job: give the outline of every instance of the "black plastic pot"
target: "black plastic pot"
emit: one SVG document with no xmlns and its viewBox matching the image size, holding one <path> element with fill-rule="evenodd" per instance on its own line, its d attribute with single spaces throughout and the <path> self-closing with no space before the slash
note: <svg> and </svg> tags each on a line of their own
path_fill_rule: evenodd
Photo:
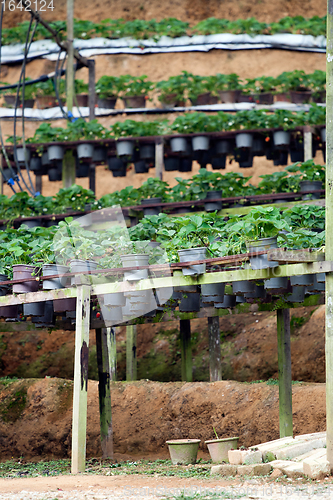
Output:
<svg viewBox="0 0 333 500">
<path fill-rule="evenodd" d="M 53 301 L 45 301 L 44 304 L 44 313 L 42 316 L 38 316 L 33 318 L 34 323 L 38 325 L 38 327 L 53 327 L 54 325 L 54 318 Z"/>
<path fill-rule="evenodd" d="M 23 312 L 24 316 L 43 316 L 44 314 L 45 306 L 45 302 L 37 302 L 33 303 L 23 304 Z"/>
<path fill-rule="evenodd" d="M 76 177 L 79 178 L 84 178 L 89 176 L 90 170 L 90 163 L 84 162 L 80 162 L 77 164 L 76 171 Z"/>
<path fill-rule="evenodd" d="M 119 170 L 113 171 L 112 172 L 113 177 L 126 177 L 126 166 L 124 166 L 123 169 Z"/>
<path fill-rule="evenodd" d="M 225 169 L 226 167 L 226 159 L 227 155 L 222 155 L 224 156 L 215 157 L 211 159 L 211 161 L 212 169 L 215 170 Z"/>
<path fill-rule="evenodd" d="M 117 97 L 111 97 L 109 98 L 103 98 L 105 99 L 98 98 L 97 100 L 97 104 L 99 108 L 106 109 L 114 109 L 117 99 Z"/>
<path fill-rule="evenodd" d="M 274 155 L 274 159 L 273 160 L 274 166 L 284 166 L 288 165 L 288 154 L 289 154 L 288 150 L 277 150 Z"/>
<path fill-rule="evenodd" d="M 233 294 L 236 295 L 242 295 L 245 293 L 253 293 L 255 289 L 255 283 L 250 281 L 244 280 L 241 281 L 233 282 L 232 284 Z"/>
<path fill-rule="evenodd" d="M 140 159 L 144 159 L 145 160 L 149 159 L 154 159 L 155 157 L 155 145 L 153 144 L 142 144 L 140 147 L 139 151 Z"/>
<path fill-rule="evenodd" d="M 160 213 L 161 209 L 158 205 L 157 207 L 147 208 L 143 208 L 143 212 L 144 216 L 153 215 L 157 215 Z M 163 202 L 161 197 L 158 197 L 154 198 L 142 199 L 141 204 L 154 204 Z"/>
<path fill-rule="evenodd" d="M 184 312 L 196 312 L 200 311 L 200 294 L 201 293 L 198 292 L 194 293 L 190 293 L 187 295 L 183 295 L 179 305 L 179 311 Z"/>
<path fill-rule="evenodd" d="M 164 159 L 164 167 L 165 171 L 175 171 L 179 170 L 180 166 L 180 161 L 179 157 L 168 157 Z"/>
<path fill-rule="evenodd" d="M 314 274 L 306 274 L 308 275 L 303 275 L 291 276 L 290 278 L 290 282 L 292 287 L 305 286 L 310 286 L 314 284 L 314 280 L 315 276 Z"/>
<path fill-rule="evenodd" d="M 134 168 L 136 173 L 147 173 L 149 172 L 149 168 L 147 165 L 145 160 L 141 160 L 134 163 Z"/>
<path fill-rule="evenodd" d="M 320 181 L 309 181 L 305 180 L 300 182 L 300 191 L 301 193 L 305 191 L 318 190 L 322 189 L 322 182 Z M 319 199 L 320 199 L 320 193 L 314 193 L 312 194 L 307 194 L 302 196 L 302 200 Z"/>
<path fill-rule="evenodd" d="M 106 162 L 107 156 L 107 151 L 105 147 L 101 146 L 98 146 L 94 148 L 92 162 L 97 165 L 103 164 Z"/>
<path fill-rule="evenodd" d="M 252 148 L 253 156 L 265 156 L 266 152 L 266 145 L 265 138 L 263 135 L 255 134 L 253 140 L 253 144 Z"/>
<path fill-rule="evenodd" d="M 53 167 L 48 169 L 48 177 L 50 182 L 61 181 L 62 179 L 62 171 L 61 171 L 57 168 Z"/>
<path fill-rule="evenodd" d="M 243 148 L 244 149 L 236 149 L 235 152 L 235 160 L 239 163 L 239 167 L 242 168 L 251 168 L 253 165 L 253 154 L 251 150 Z"/>
<path fill-rule="evenodd" d="M 108 167 L 110 171 L 118 171 L 123 169 L 124 168 L 124 164 L 123 160 L 117 157 L 108 157 L 107 159 Z"/>
<path fill-rule="evenodd" d="M 53 304 L 54 312 L 59 312 L 76 311 L 76 298 L 65 298 L 61 299 L 57 299 L 53 301 Z"/>
<path fill-rule="evenodd" d="M 207 212 L 211 212 L 222 209 L 222 201 L 209 202 L 208 200 L 216 198 L 222 198 L 222 190 L 219 190 L 215 191 L 208 191 L 206 196 L 204 205 L 206 213 Z"/>
<path fill-rule="evenodd" d="M 264 286 L 268 293 L 273 294 L 282 294 L 286 292 L 288 288 L 288 278 L 286 277 L 275 277 L 269 279 L 265 281 Z"/>
<path fill-rule="evenodd" d="M 214 303 L 214 307 L 217 308 L 227 309 L 228 308 L 233 308 L 236 304 L 236 296 L 234 295 L 224 295 L 224 297 L 223 302 L 218 303 Z"/>
<path fill-rule="evenodd" d="M 292 292 L 291 294 L 286 296 L 286 300 L 289 302 L 294 303 L 300 303 L 304 302 L 305 296 L 305 289 L 307 289 L 303 286 L 297 286 L 292 287 Z"/>
<path fill-rule="evenodd" d="M 212 303 L 219 302 L 219 303 L 223 302 L 224 296 L 225 287 L 225 283 L 218 283 L 214 284 L 205 284 L 201 285 L 202 302 L 207 303 Z"/>
<path fill-rule="evenodd" d="M 191 172 L 192 170 L 192 159 L 184 158 L 183 157 L 180 161 L 179 170 L 181 172 Z"/>
</svg>

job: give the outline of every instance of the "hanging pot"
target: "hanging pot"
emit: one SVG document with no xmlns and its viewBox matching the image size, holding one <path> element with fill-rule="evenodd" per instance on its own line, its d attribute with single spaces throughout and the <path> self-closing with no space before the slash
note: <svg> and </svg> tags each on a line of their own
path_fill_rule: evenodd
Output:
<svg viewBox="0 0 333 500">
<path fill-rule="evenodd" d="M 303 162 L 304 162 L 304 148 L 300 149 L 292 148 L 291 146 L 289 153 L 290 151 L 290 159 L 292 163 Z"/>
<path fill-rule="evenodd" d="M 33 157 L 31 158 L 29 167 L 31 171 L 36 172 L 41 171 L 42 167 L 42 164 L 41 157 L 36 156 L 38 157 Z M 46 172 L 47 174 L 47 169 Z"/>
<path fill-rule="evenodd" d="M 134 141 L 123 140 L 121 141 L 117 141 L 116 144 L 117 155 L 121 157 L 124 156 L 132 156 L 134 151 Z"/>
<path fill-rule="evenodd" d="M 23 312 L 24 316 L 44 316 L 45 302 L 37 302 L 33 303 L 23 304 Z"/>
<path fill-rule="evenodd" d="M 21 164 L 25 164 L 25 162 L 29 163 L 30 161 L 31 153 L 29 149 L 21 147 L 20 147 L 16 149 L 16 154 L 18 163 Z"/>
<path fill-rule="evenodd" d="M 147 173 L 149 172 L 149 168 L 147 165 L 145 160 L 141 160 L 134 163 L 134 165 L 135 173 Z"/>
<path fill-rule="evenodd" d="M 199 248 L 186 249 L 178 250 L 179 262 L 187 262 L 201 260 L 206 260 L 206 247 L 197 247 Z M 201 263 L 203 264 L 198 264 L 190 266 L 187 268 L 182 268 L 182 272 L 184 276 L 191 275 L 189 276 L 204 274 L 206 271 L 206 263 Z"/>
<path fill-rule="evenodd" d="M 309 286 L 314 284 L 314 279 L 315 275 L 313 274 L 306 274 L 308 275 L 303 275 L 291 276 L 290 278 L 290 282 L 292 287 L 303 286 Z"/>
<path fill-rule="evenodd" d="M 307 289 L 303 286 L 293 286 L 292 288 L 292 292 L 290 295 L 286 296 L 286 300 L 289 302 L 294 303 L 300 303 L 304 302 L 305 296 L 305 289 Z"/>
<path fill-rule="evenodd" d="M 326 143 L 326 127 L 322 128 L 320 133 L 321 135 L 321 139 L 323 143 Z"/>
<path fill-rule="evenodd" d="M 281 131 L 277 131 L 273 132 L 273 139 L 274 145 L 275 147 L 279 147 L 283 146 L 284 147 L 289 146 L 291 138 L 290 132 L 289 131 L 279 130 Z"/>
<path fill-rule="evenodd" d="M 257 240 L 253 240 L 247 243 L 246 244 L 248 252 L 265 251 L 272 249 L 277 248 L 277 237 L 272 237 L 270 238 L 264 238 Z M 279 263 L 275 261 L 268 261 L 266 253 L 262 255 L 250 257 L 250 262 L 252 269 L 262 269 L 278 267 Z"/>
<path fill-rule="evenodd" d="M 178 440 L 174 440 L 166 441 L 166 444 L 168 444 L 171 460 L 173 465 L 184 465 L 195 464 L 199 447 L 200 439 L 180 439 Z"/>
<path fill-rule="evenodd" d="M 89 177 L 90 169 L 90 163 L 84 162 L 79 162 L 76 168 L 76 177 L 78 178 L 82 178 Z"/>
<path fill-rule="evenodd" d="M 223 301 L 219 303 L 217 302 L 215 303 L 214 301 L 214 307 L 216 308 L 220 308 L 224 309 L 233 308 L 236 304 L 236 296 L 232 295 L 224 295 L 224 297 Z"/>
<path fill-rule="evenodd" d="M 139 151 L 140 159 L 154 159 L 155 157 L 155 148 L 154 144 L 143 144 L 145 145 L 141 145 Z"/>
<path fill-rule="evenodd" d="M 192 137 L 192 147 L 193 151 L 204 151 L 209 150 L 209 137 L 207 136 L 196 136 Z"/>
<path fill-rule="evenodd" d="M 62 275 L 68 273 L 69 267 L 64 265 L 56 264 L 44 264 L 42 268 L 42 276 Z M 58 278 L 52 278 L 48 280 L 43 280 L 43 290 L 50 290 L 59 289 L 67 286 L 68 277 L 60 277 Z"/>
<path fill-rule="evenodd" d="M 242 168 L 252 168 L 253 164 L 253 154 L 251 149 L 247 148 L 243 148 L 239 149 L 235 149 L 235 160 L 239 163 L 239 167 Z"/>
<path fill-rule="evenodd" d="M 244 280 L 241 281 L 233 282 L 232 285 L 233 294 L 239 296 L 237 295 L 242 295 L 245 293 L 253 293 L 255 288 L 255 283 L 250 281 Z"/>
<path fill-rule="evenodd" d="M 123 312 L 122 307 L 109 307 L 105 305 L 101 305 L 101 311 L 102 319 L 105 323 L 105 327 L 109 327 L 120 323 L 123 322 Z"/>
<path fill-rule="evenodd" d="M 225 169 L 226 167 L 226 155 L 223 156 L 215 157 L 214 156 L 211 160 L 212 169 L 214 170 L 218 170 Z"/>
<path fill-rule="evenodd" d="M 103 164 L 106 162 L 107 156 L 107 150 L 106 148 L 102 146 L 99 146 L 94 148 L 93 156 L 92 158 L 92 162 L 97 165 Z"/>
<path fill-rule="evenodd" d="M 92 159 L 93 157 L 94 150 L 94 146 L 91 144 L 86 143 L 82 143 L 77 146 L 77 157 L 80 159 Z"/>
<path fill-rule="evenodd" d="M 197 285 L 180 285 L 182 286 L 178 286 L 174 287 L 174 295 L 181 294 L 176 297 L 180 300 L 182 298 L 182 294 L 184 293 L 186 294 L 191 293 L 195 293 L 199 290 L 198 289 Z"/>
<path fill-rule="evenodd" d="M 107 109 L 114 109 L 117 99 L 117 97 L 111 97 L 107 98 L 98 98 L 97 101 L 98 108 Z"/>
<path fill-rule="evenodd" d="M 247 301 L 245 297 L 241 295 L 237 295 L 236 298 L 236 304 L 246 303 Z"/>
<path fill-rule="evenodd" d="M 280 294 L 286 291 L 288 287 L 288 278 L 286 277 L 274 277 L 276 278 L 271 278 L 267 280 L 265 280 L 264 285 L 265 288 L 269 293 L 274 294 Z"/>
<path fill-rule="evenodd" d="M 229 437 L 231 438 L 217 439 L 205 441 L 205 443 L 207 446 L 211 457 L 212 463 L 218 463 L 229 462 L 228 457 L 228 451 L 230 450 L 237 449 L 239 437 Z"/>
<path fill-rule="evenodd" d="M 50 145 L 52 146 L 48 146 L 47 152 L 49 161 L 63 160 L 64 154 L 64 147 L 59 145 Z"/>
<path fill-rule="evenodd" d="M 223 302 L 224 299 L 225 283 L 218 283 L 214 284 L 205 284 L 201 285 L 201 288 L 202 300 L 204 303 L 219 302 Z"/>
<path fill-rule="evenodd" d="M 261 298 L 262 299 L 266 298 L 266 291 L 264 287 L 264 285 L 258 285 L 256 283 L 253 291 L 248 293 L 244 293 L 244 297 L 248 299 L 254 298 L 253 299 L 257 298 Z"/>
<path fill-rule="evenodd" d="M 318 283 L 325 283 L 326 279 L 326 274 L 324 273 L 317 273 L 316 275 L 316 279 Z"/>
<path fill-rule="evenodd" d="M 317 278 L 318 274 L 314 274 L 316 275 L 313 275 L 313 285 L 308 286 L 306 290 L 307 293 L 316 293 L 325 292 L 325 281 L 323 281 L 319 282 Z"/>
<path fill-rule="evenodd" d="M 44 312 L 42 316 L 35 316 L 33 319 L 34 323 L 40 327 L 46 327 L 50 328 L 55 326 L 54 321 L 54 317 L 53 302 L 52 300 L 50 301 L 45 301 L 44 304 Z"/>
<path fill-rule="evenodd" d="M 183 295 L 180 302 L 179 307 L 179 311 L 182 312 L 196 312 L 200 311 L 200 293 L 198 292 L 196 293 L 190 293 L 187 295 Z"/>
<path fill-rule="evenodd" d="M 83 273 L 90 274 L 92 270 L 93 271 L 97 269 L 98 262 L 91 260 L 74 259 L 70 261 L 70 273 L 74 273 L 85 272 Z M 75 285 L 75 277 L 74 275 L 71 279 L 71 285 Z"/>
<path fill-rule="evenodd" d="M 0 317 L 12 319 L 16 319 L 18 317 L 19 311 L 18 305 L 11 305 L 7 306 L 0 306 Z"/>
<path fill-rule="evenodd" d="M 214 155 L 219 156 L 224 156 L 232 152 L 232 143 L 230 140 L 226 139 L 224 140 L 220 140 L 215 143 L 214 148 Z"/>
<path fill-rule="evenodd" d="M 65 298 L 61 299 L 55 299 L 53 302 L 54 313 L 60 313 L 68 311 L 76 311 L 76 298 Z"/>
<path fill-rule="evenodd" d="M 235 138 L 236 142 L 236 147 L 239 148 L 252 148 L 253 142 L 253 134 L 247 133 L 238 133 Z"/>
<path fill-rule="evenodd" d="M 32 278 L 33 277 L 38 276 L 39 272 L 39 268 L 32 265 L 21 264 L 17 264 L 12 266 L 13 270 L 13 280 Z M 13 284 L 13 293 L 17 293 L 36 292 L 39 287 L 39 280 L 28 282 L 21 281 L 23 282 L 17 284 Z"/>
<path fill-rule="evenodd" d="M 124 161 L 117 157 L 108 157 L 107 159 L 108 167 L 110 171 L 116 171 L 124 169 Z"/>
<path fill-rule="evenodd" d="M 192 159 L 182 158 L 180 161 L 179 171 L 182 172 L 191 172 L 192 170 Z"/>
<path fill-rule="evenodd" d="M 143 212 L 144 216 L 157 215 L 161 212 L 161 207 L 157 206 L 158 207 L 147 208 L 143 208 Z M 163 202 L 161 197 L 156 197 L 154 198 L 142 199 L 141 202 L 142 205 L 149 204 L 155 204 Z"/>
<path fill-rule="evenodd" d="M 174 137 L 170 139 L 170 145 L 172 152 L 179 153 L 184 153 L 188 151 L 187 139 L 183 137 Z"/>
<path fill-rule="evenodd" d="M 146 104 L 146 96 L 142 95 L 138 95 L 140 96 L 135 96 L 123 97 L 123 99 L 125 103 L 125 107 L 128 108 L 145 108 Z"/>
<path fill-rule="evenodd" d="M 318 190 L 322 189 L 322 182 L 320 181 L 310 181 L 306 180 L 300 182 L 300 193 L 313 190 Z M 310 194 L 307 194 L 302 196 L 302 200 L 319 199 L 320 199 L 321 194 L 319 193 L 314 193 Z"/>
<path fill-rule="evenodd" d="M 126 171 L 126 166 L 124 166 L 123 169 L 119 170 L 113 171 L 112 172 L 113 177 L 126 177 L 127 169 Z"/>
<path fill-rule="evenodd" d="M 175 171 L 179 170 L 180 166 L 180 159 L 177 157 L 168 157 L 164 159 L 164 170 L 167 171 Z"/>
<path fill-rule="evenodd" d="M 44 152 L 43 153 L 41 159 L 42 166 L 48 166 L 50 162 L 49 163 L 48 152 L 46 151 Z"/>
<path fill-rule="evenodd" d="M 103 297 L 104 304 L 105 306 L 116 307 L 123 307 L 126 303 L 126 299 L 123 293 L 121 292 L 116 292 L 118 293 L 106 294 Z"/>
<path fill-rule="evenodd" d="M 58 169 L 60 168 L 54 167 L 48 169 L 48 177 L 50 182 L 59 181 L 63 180 L 62 179 L 62 171 Z"/>
<path fill-rule="evenodd" d="M 122 263 L 122 267 L 135 267 L 148 266 L 149 262 L 149 255 L 145 254 L 132 254 L 128 255 L 124 255 L 120 256 Z M 140 269 L 142 270 L 124 271 L 124 281 L 135 281 L 148 278 L 148 269 Z"/>
<path fill-rule="evenodd" d="M 255 134 L 253 140 L 252 152 L 254 156 L 265 156 L 266 152 L 266 144 L 264 136 L 262 135 Z"/>
<path fill-rule="evenodd" d="M 206 196 L 204 205 L 206 213 L 207 212 L 211 212 L 222 209 L 222 201 L 210 202 L 206 200 L 213 199 L 222 198 L 222 190 L 213 191 L 212 189 L 212 191 L 208 191 Z"/>
<path fill-rule="evenodd" d="M 288 163 L 288 155 L 289 151 L 287 150 L 276 150 L 273 161 L 275 167 L 276 166 L 286 166 Z"/>
</svg>

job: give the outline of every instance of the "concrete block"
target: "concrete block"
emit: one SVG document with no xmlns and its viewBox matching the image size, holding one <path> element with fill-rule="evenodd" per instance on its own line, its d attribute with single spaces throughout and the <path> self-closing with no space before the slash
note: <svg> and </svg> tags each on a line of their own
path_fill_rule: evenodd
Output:
<svg viewBox="0 0 333 500">
<path fill-rule="evenodd" d="M 242 476 L 246 475 L 257 476 L 261 476 L 269 474 L 271 470 L 271 465 L 268 463 L 258 463 L 260 464 L 242 465 L 237 466 L 237 474 L 238 474 Z"/>
<path fill-rule="evenodd" d="M 294 458 L 294 461 L 299 462 L 305 460 L 309 458 L 318 458 L 325 455 L 326 457 L 326 448 L 320 448 L 312 450 L 311 451 L 304 454 L 298 456 Z"/>
<path fill-rule="evenodd" d="M 273 469 L 278 469 L 282 470 L 284 467 L 288 467 L 289 465 L 293 463 L 293 462 L 285 460 L 277 460 L 270 462 L 270 464 Z"/>
<path fill-rule="evenodd" d="M 275 451 L 275 455 L 278 460 L 287 459 L 293 459 L 293 458 L 306 453 L 314 449 L 323 448 L 323 442 L 320 438 L 316 440 L 314 440 L 303 442 L 299 442 L 295 444 L 286 445 L 280 449 Z"/>
<path fill-rule="evenodd" d="M 293 437 L 286 437 L 268 442 L 262 443 L 255 446 L 250 447 L 250 449 L 256 448 L 263 452 L 267 450 L 270 450 L 274 448 L 278 448 L 286 444 L 290 443 L 294 441 Z"/>
<path fill-rule="evenodd" d="M 303 461 L 302 466 L 303 464 L 303 473 L 312 479 L 320 479 L 330 474 L 330 467 L 326 457 L 326 452 L 323 456 L 314 458 L 314 457 L 309 458 Z"/>
<path fill-rule="evenodd" d="M 261 463 L 262 461 L 262 455 L 261 451 L 255 451 L 250 449 L 248 450 L 229 450 L 228 452 L 228 456 L 229 462 L 230 464 L 239 465 L 243 465 L 241 464 L 247 465 L 257 463 Z"/>
<path fill-rule="evenodd" d="M 303 464 L 298 462 L 289 462 L 289 465 L 281 467 L 280 468 L 281 471 L 290 478 L 294 478 L 295 479 L 300 477 L 304 477 L 303 466 Z"/>
<path fill-rule="evenodd" d="M 278 468 L 275 468 L 271 474 L 270 477 L 271 479 L 275 479 L 280 477 L 283 476 L 283 472 Z"/>
<path fill-rule="evenodd" d="M 212 466 L 211 471 L 211 475 L 233 476 L 237 475 L 237 466 L 235 465 L 226 464 L 222 464 L 220 465 L 216 465 Z"/>
<path fill-rule="evenodd" d="M 319 432 L 306 434 L 302 435 L 298 435 L 293 438 L 296 440 L 300 440 L 305 441 L 317 439 L 323 439 L 326 443 L 326 431 L 322 431 L 324 432 Z"/>
</svg>

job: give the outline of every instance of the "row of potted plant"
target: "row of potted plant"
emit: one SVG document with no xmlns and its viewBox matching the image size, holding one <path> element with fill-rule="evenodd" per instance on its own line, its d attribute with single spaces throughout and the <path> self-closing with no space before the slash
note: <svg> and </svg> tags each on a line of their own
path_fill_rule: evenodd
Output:
<svg viewBox="0 0 333 500">
<path fill-rule="evenodd" d="M 188 35 L 205 35 L 223 33 L 241 34 L 246 33 L 252 35 L 262 34 L 293 33 L 307 34 L 317 36 L 326 34 L 326 16 L 320 17 L 305 18 L 301 16 L 286 16 L 275 22 L 271 23 L 261 22 L 254 18 L 240 19 L 232 21 L 227 19 L 221 19 L 212 17 L 201 21 L 192 27 L 186 22 L 173 18 L 167 18 L 157 21 L 155 19 L 147 20 L 136 19 L 131 21 L 126 21 L 122 19 L 106 19 L 97 23 L 87 20 L 74 19 L 74 38 L 89 39 L 95 37 L 102 37 L 114 39 L 128 37 L 136 39 L 152 39 L 156 41 L 165 36 L 173 38 Z M 2 29 L 2 45 L 20 43 L 25 43 L 29 27 L 29 21 L 24 21 L 15 27 Z M 66 21 L 52 21 L 51 25 L 61 39 L 66 39 Z M 35 35 L 35 39 L 50 39 L 50 34 L 42 25 L 38 25 Z"/>
<path fill-rule="evenodd" d="M 189 99 L 192 105 L 240 102 L 256 102 L 260 104 L 273 104 L 274 100 L 289 101 L 297 103 L 313 101 L 318 102 L 326 102 L 326 72 L 317 69 L 310 75 L 301 70 L 295 70 L 290 72 L 284 72 L 277 77 L 264 76 L 252 79 L 243 80 L 236 74 L 219 74 L 208 76 L 200 76 L 184 71 L 179 75 L 157 82 L 148 81 L 146 75 L 137 77 L 129 75 L 113 76 L 104 75 L 96 82 L 97 106 L 101 108 L 113 109 L 118 98 L 123 99 L 126 108 L 144 108 L 152 92 L 157 93 L 158 99 L 163 107 L 185 106 Z M 38 108 L 42 109 L 58 105 L 53 79 L 24 86 L 24 104 L 21 90 L 18 105 L 30 108 L 34 106 L 35 100 Z M 76 79 L 74 103 L 79 106 L 88 106 L 88 84 Z M 16 88 L 3 91 L 5 105 L 11 107 L 16 104 Z M 65 82 L 62 78 L 57 81 L 59 98 L 64 100 L 65 92 Z"/>
<path fill-rule="evenodd" d="M 176 178 L 176 184 L 172 187 L 157 178 L 149 178 L 138 188 L 128 186 L 119 191 L 107 194 L 96 200 L 94 193 L 78 185 L 74 185 L 69 188 L 62 188 L 54 197 L 39 195 L 32 199 L 26 192 L 16 193 L 9 198 L 5 195 L 0 195 L 0 220 L 7 220 L 10 224 L 16 219 L 23 217 L 33 217 L 52 214 L 65 214 L 70 211 L 75 212 L 95 210 L 119 205 L 123 207 L 130 206 L 136 206 L 152 201 L 157 207 L 143 209 L 146 214 L 158 213 L 162 210 L 158 207 L 158 203 L 171 203 L 184 201 L 205 200 L 205 211 L 212 211 L 222 209 L 222 201 L 211 203 L 209 199 L 247 196 L 308 191 L 324 188 L 325 182 L 325 166 L 317 165 L 311 159 L 309 161 L 292 165 L 281 171 L 262 175 L 258 186 L 254 186 L 249 182 L 252 177 L 233 172 L 222 173 L 200 169 L 198 174 L 189 179 Z M 178 208 L 178 212 L 191 212 L 191 207 Z M 42 225 L 41 220 L 29 221 L 29 225 Z M 54 225 L 54 221 L 46 219 L 45 224 Z M 237 204 L 243 204 L 241 199 Z"/>
</svg>

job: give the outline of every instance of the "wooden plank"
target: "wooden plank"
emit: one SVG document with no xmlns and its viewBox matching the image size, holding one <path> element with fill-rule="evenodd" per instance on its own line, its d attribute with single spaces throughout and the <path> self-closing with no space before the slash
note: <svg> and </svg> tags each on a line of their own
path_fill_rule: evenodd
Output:
<svg viewBox="0 0 333 500">
<path fill-rule="evenodd" d="M 72 445 L 71 472 L 75 474 L 79 472 L 84 472 L 85 468 L 86 450 L 87 407 L 88 366 L 89 348 L 90 309 L 90 286 L 84 285 L 77 288 L 76 324 L 75 339 L 74 374 L 73 409 L 72 432 Z"/>
<path fill-rule="evenodd" d="M 182 381 L 192 382 L 193 378 L 192 371 L 192 359 L 191 336 L 191 324 L 189 318 L 184 320 L 180 320 L 180 334 L 179 339 L 180 337 L 181 355 L 181 373 Z"/>
<path fill-rule="evenodd" d="M 288 250 L 281 248 L 273 249 L 267 251 L 267 257 L 269 261 L 277 261 L 280 263 L 299 263 L 306 262 L 325 261 L 325 255 L 324 251 L 317 251 L 297 250 Z"/>
<path fill-rule="evenodd" d="M 209 348 L 209 362 L 210 382 L 213 382 L 222 380 L 221 359 L 220 331 L 219 320 L 219 316 L 212 316 L 208 318 L 208 326 Z"/>
<path fill-rule="evenodd" d="M 136 353 L 137 345 L 137 329 L 136 325 L 127 325 L 126 328 L 126 381 L 132 381 L 137 380 L 137 357 Z"/>
<path fill-rule="evenodd" d="M 156 141 L 155 148 L 155 175 L 157 179 L 163 180 L 164 160 L 164 145 L 161 139 L 159 139 L 157 143 Z"/>
<path fill-rule="evenodd" d="M 277 309 L 277 328 L 278 350 L 278 361 L 279 383 L 279 416 L 280 438 L 293 435 L 292 401 L 292 388 L 291 365 L 290 323 L 290 309 Z"/>
<path fill-rule="evenodd" d="M 96 330 L 96 343 L 97 359 L 99 383 L 98 387 L 99 391 L 100 428 L 100 433 L 102 452 L 102 458 L 113 458 L 113 437 L 112 416 L 111 399 L 110 376 L 110 369 L 108 344 L 109 328 L 100 328 Z"/>
</svg>

